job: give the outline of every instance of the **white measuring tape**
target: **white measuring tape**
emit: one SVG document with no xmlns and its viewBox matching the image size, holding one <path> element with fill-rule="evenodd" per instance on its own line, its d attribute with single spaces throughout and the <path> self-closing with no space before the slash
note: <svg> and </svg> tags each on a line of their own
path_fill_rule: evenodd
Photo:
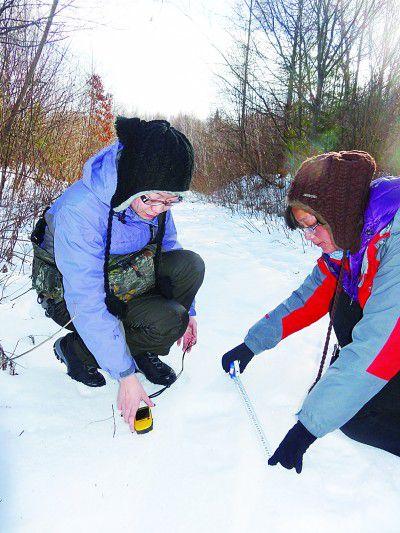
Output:
<svg viewBox="0 0 400 533">
<path fill-rule="evenodd" d="M 231 362 L 229 373 L 237 388 L 241 397 L 245 407 L 250 420 L 255 430 L 258 437 L 259 442 L 265 455 L 268 460 L 271 455 L 270 447 L 262 427 L 255 412 L 254 408 L 251 402 L 242 382 L 240 378 L 240 370 L 238 361 Z"/>
</svg>

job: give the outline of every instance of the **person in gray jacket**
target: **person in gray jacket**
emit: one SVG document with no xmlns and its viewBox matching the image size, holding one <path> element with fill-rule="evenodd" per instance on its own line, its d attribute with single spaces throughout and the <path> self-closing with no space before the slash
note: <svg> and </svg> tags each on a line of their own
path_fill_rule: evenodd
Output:
<svg viewBox="0 0 400 533">
<path fill-rule="evenodd" d="M 243 343 L 226 353 L 222 358 L 223 369 L 228 372 L 232 362 L 238 360 L 242 372 L 254 356 L 277 345 L 285 337 L 313 323 L 330 312 L 330 322 L 323 356 L 317 378 L 297 415 L 298 421 L 289 431 L 269 461 L 270 465 L 280 464 L 286 468 L 301 472 L 304 453 L 315 440 L 334 430 L 339 428 L 350 438 L 400 456 L 400 185 L 400 178 L 382 178 L 372 181 L 376 162 L 365 152 L 349 151 L 323 154 L 305 161 L 297 172 L 289 190 L 287 199 L 286 222 L 290 229 L 301 229 L 307 239 L 320 248 L 323 252 L 312 272 L 291 296 L 251 327 Z M 337 337 L 340 349 L 336 349 L 327 372 L 321 377 L 332 327 Z"/>
</svg>

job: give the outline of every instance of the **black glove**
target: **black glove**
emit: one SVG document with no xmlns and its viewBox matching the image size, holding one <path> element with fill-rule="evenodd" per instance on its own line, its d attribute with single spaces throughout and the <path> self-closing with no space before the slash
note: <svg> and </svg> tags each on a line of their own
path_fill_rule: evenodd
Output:
<svg viewBox="0 0 400 533">
<path fill-rule="evenodd" d="M 303 456 L 308 447 L 318 438 L 313 435 L 298 421 L 289 431 L 280 444 L 273 455 L 268 461 L 268 465 L 275 465 L 279 463 L 284 467 L 288 469 L 295 468 L 297 473 L 300 474 L 302 470 L 303 462 Z"/>
<path fill-rule="evenodd" d="M 254 356 L 254 353 L 249 349 L 245 343 L 242 343 L 229 351 L 223 355 L 221 362 L 223 368 L 225 372 L 230 372 L 230 364 L 235 361 L 239 361 L 240 372 L 243 372 L 248 364 Z"/>
</svg>

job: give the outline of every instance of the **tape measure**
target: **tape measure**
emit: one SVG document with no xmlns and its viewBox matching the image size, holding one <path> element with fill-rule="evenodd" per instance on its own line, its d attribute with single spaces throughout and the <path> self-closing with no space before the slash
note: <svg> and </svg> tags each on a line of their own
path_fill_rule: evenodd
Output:
<svg viewBox="0 0 400 533">
<path fill-rule="evenodd" d="M 240 367 L 238 361 L 231 362 L 229 374 L 231 378 L 234 382 L 240 395 L 249 418 L 254 428 L 260 444 L 267 460 L 271 457 L 271 453 L 269 444 L 266 437 L 263 429 L 259 421 L 253 406 L 248 395 L 244 386 L 240 378 Z"/>
<path fill-rule="evenodd" d="M 153 419 L 152 415 L 151 410 L 148 406 L 143 406 L 145 407 L 141 407 L 137 410 L 134 422 L 134 430 L 139 434 L 143 434 L 149 432 L 153 429 Z"/>
</svg>

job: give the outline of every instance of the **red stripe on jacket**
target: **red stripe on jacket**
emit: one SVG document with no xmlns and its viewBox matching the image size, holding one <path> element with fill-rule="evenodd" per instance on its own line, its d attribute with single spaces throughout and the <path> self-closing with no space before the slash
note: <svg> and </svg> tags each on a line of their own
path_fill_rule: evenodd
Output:
<svg viewBox="0 0 400 533">
<path fill-rule="evenodd" d="M 379 234 L 375 235 L 368 245 L 366 252 L 367 256 L 368 264 L 367 272 L 363 275 L 358 291 L 358 299 L 361 307 L 364 308 L 367 301 L 371 294 L 373 281 L 377 273 L 380 263 L 380 262 L 377 258 L 377 249 L 376 245 L 378 241 L 391 235 L 387 232 L 381 235 Z"/>
<path fill-rule="evenodd" d="M 400 370 L 400 319 L 399 317 L 394 328 L 382 349 L 380 351 L 374 360 L 367 369 L 367 372 L 375 376 L 388 381 L 396 375 Z"/>
<path fill-rule="evenodd" d="M 302 307 L 290 313 L 282 319 L 282 339 L 304 328 L 320 319 L 328 312 L 330 304 L 336 288 L 337 280 L 333 273 L 329 270 L 323 258 L 319 258 L 318 265 L 325 277 L 323 281 L 305 303 Z"/>
</svg>

